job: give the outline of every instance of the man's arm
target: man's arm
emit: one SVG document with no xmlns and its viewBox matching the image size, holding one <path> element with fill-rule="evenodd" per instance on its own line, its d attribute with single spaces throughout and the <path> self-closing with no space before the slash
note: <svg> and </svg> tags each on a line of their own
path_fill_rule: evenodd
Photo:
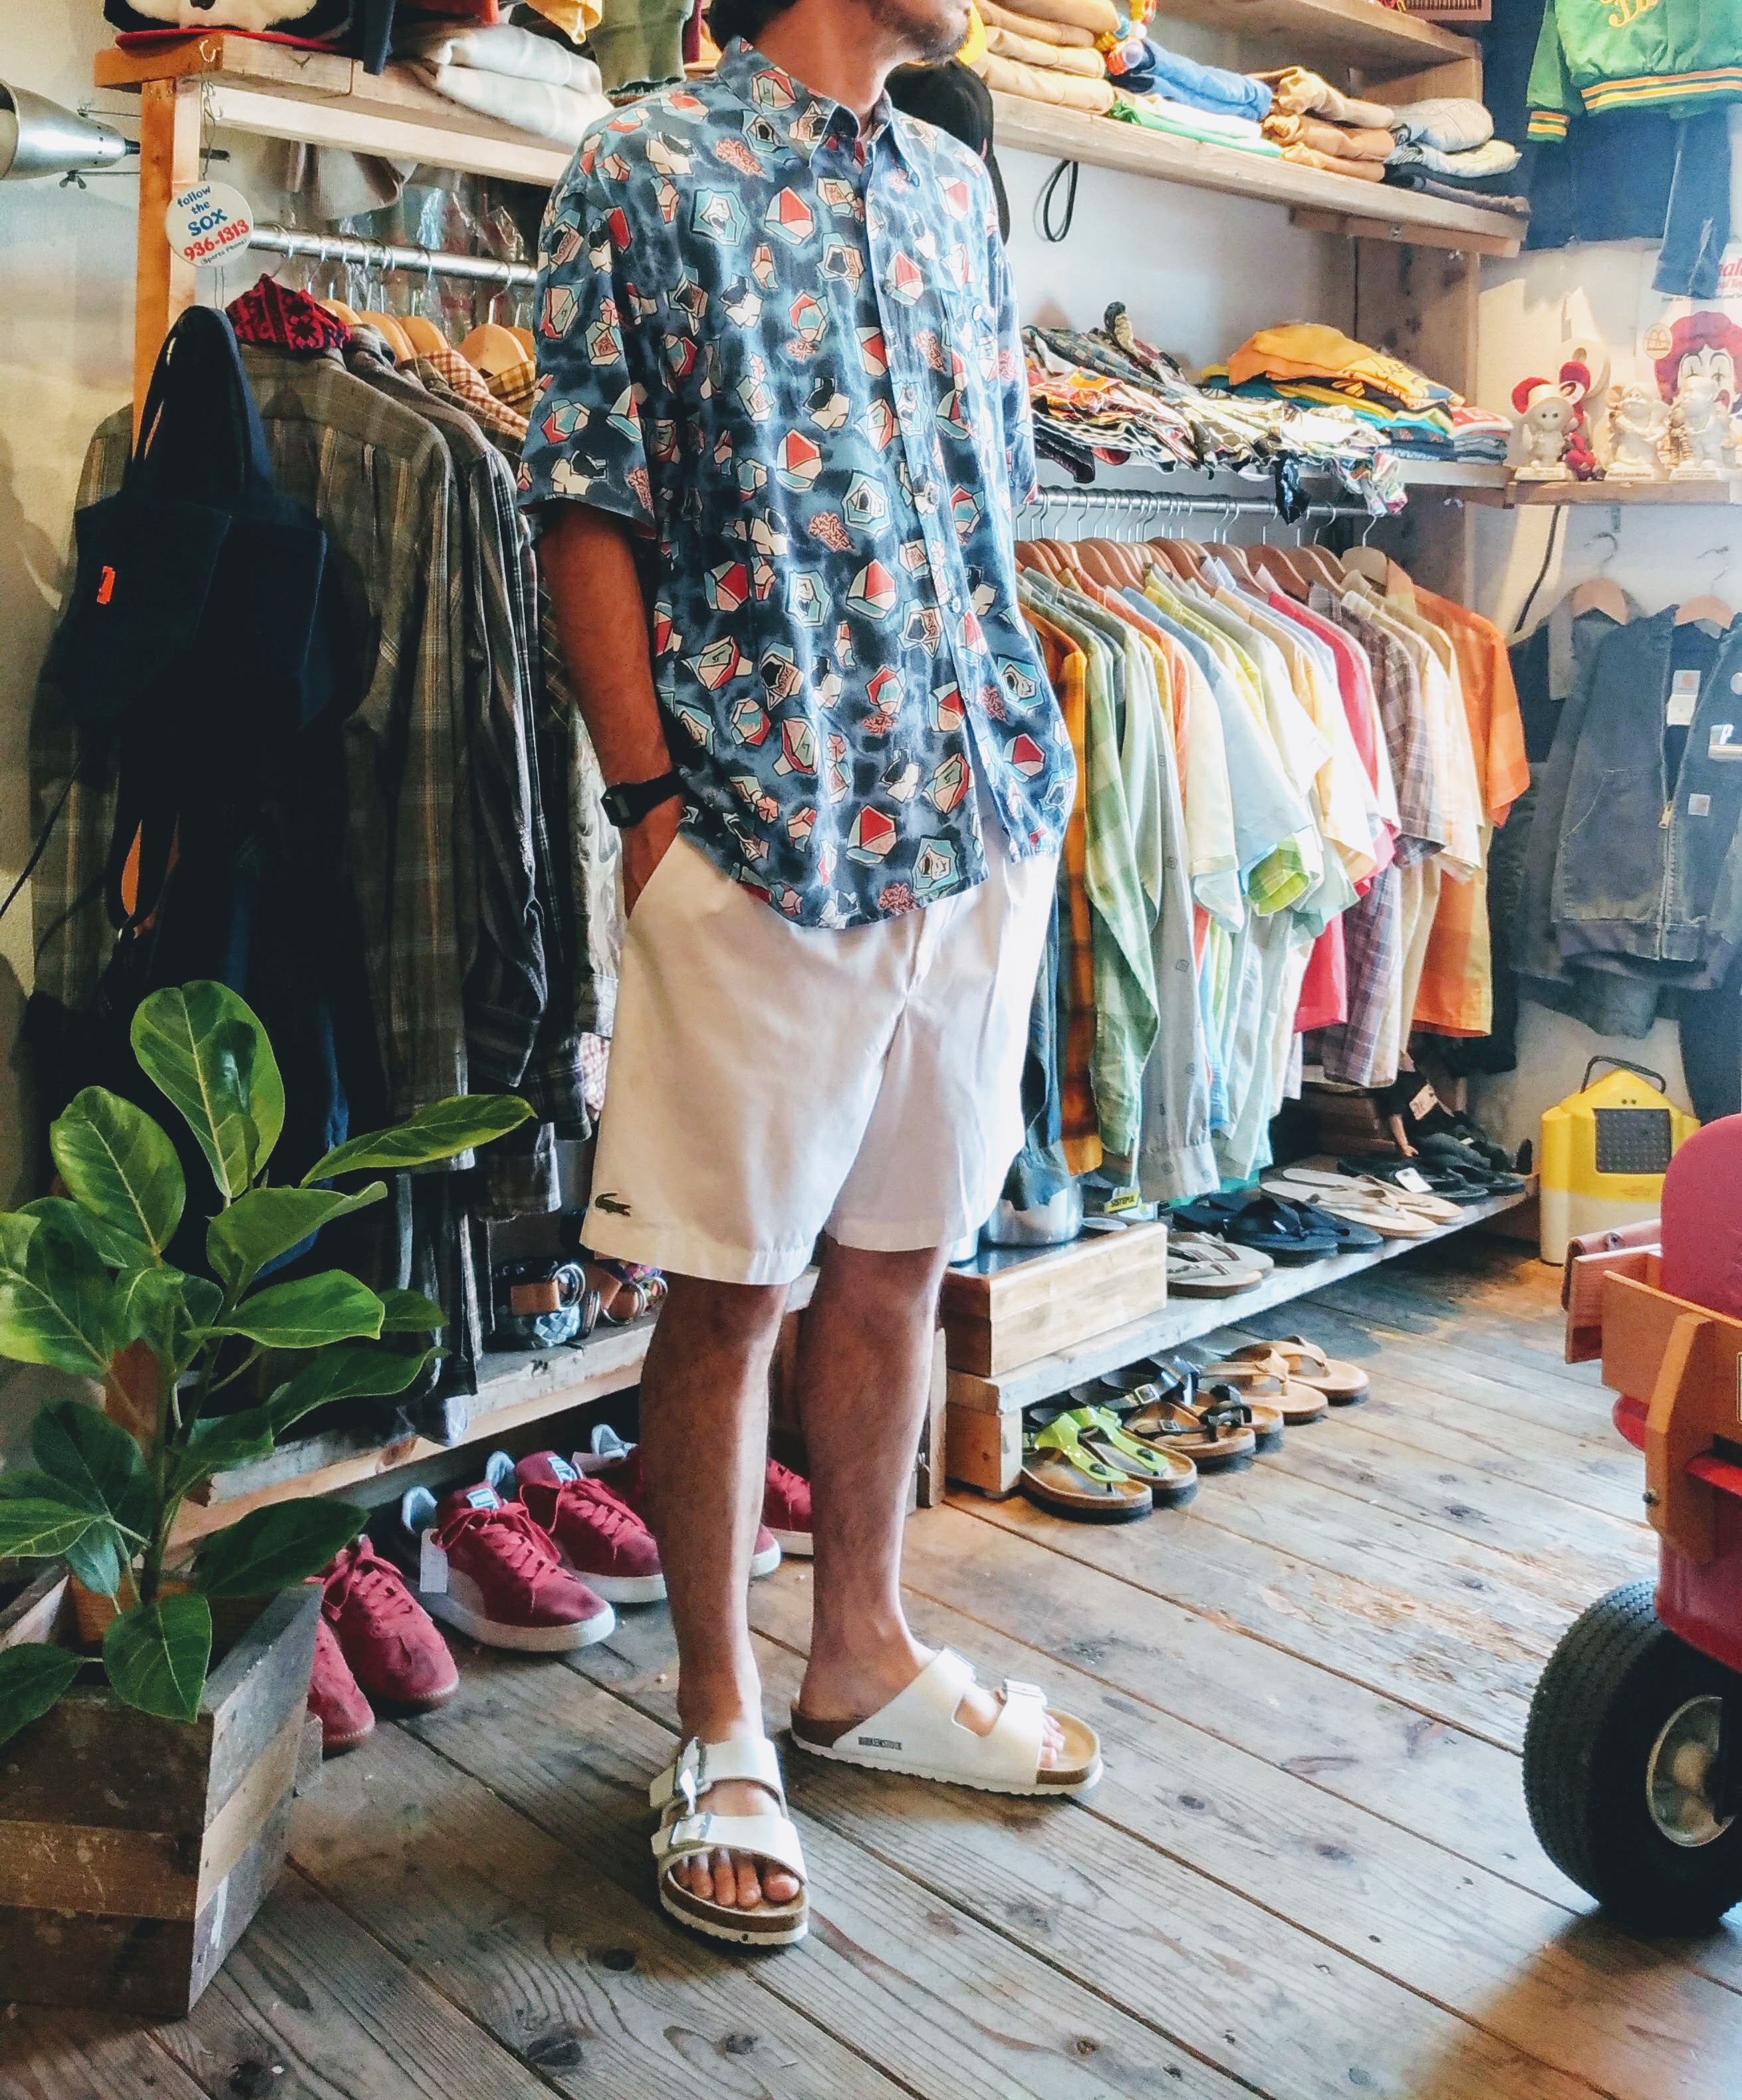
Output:
<svg viewBox="0 0 1742 2100">
<path fill-rule="evenodd" d="M 653 780 L 672 769 L 655 693 L 645 613 L 628 524 L 615 515 L 568 500 L 546 505 L 539 558 L 548 582 L 555 622 L 580 709 L 608 783 L 613 786 Z M 630 911 L 676 835 L 683 803 L 674 795 L 622 834 L 626 909 Z"/>
</svg>

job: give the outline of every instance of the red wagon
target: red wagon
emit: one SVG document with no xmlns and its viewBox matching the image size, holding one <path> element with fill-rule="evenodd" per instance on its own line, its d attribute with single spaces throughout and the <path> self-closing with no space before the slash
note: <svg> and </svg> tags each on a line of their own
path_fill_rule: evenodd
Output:
<svg viewBox="0 0 1742 2100">
<path fill-rule="evenodd" d="M 1617 1429 L 1646 1455 L 1646 1511 L 1660 1538 L 1659 1577 L 1616 1589 L 1589 1608 L 1564 1636 L 1539 1683 L 1527 1728 L 1523 1773 L 1531 1818 L 1545 1849 L 1565 1873 L 1625 1921 L 1647 1932 L 1677 1935 L 1704 1929 L 1742 1898 L 1742 1116 L 1713 1123 L 1688 1140 L 1667 1171 L 1657 1246 L 1617 1246 L 1568 1260 L 1568 1358 L 1601 1356 Z"/>
</svg>

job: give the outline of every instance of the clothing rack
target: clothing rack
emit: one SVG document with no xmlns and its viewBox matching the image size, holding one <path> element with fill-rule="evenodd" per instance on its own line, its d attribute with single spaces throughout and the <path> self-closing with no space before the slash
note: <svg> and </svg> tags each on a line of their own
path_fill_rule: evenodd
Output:
<svg viewBox="0 0 1742 2100">
<path fill-rule="evenodd" d="M 248 245 L 287 257 L 307 257 L 322 262 L 345 262 L 377 274 L 393 271 L 444 276 L 514 287 L 533 285 L 537 273 L 532 265 L 397 244 L 383 244 L 354 236 L 318 234 L 272 225 L 254 227 Z"/>
<path fill-rule="evenodd" d="M 1073 527 L 1089 521 L 1134 523 L 1192 514 L 1214 514 L 1226 522 L 1238 517 L 1258 517 L 1271 523 L 1280 523 L 1274 502 L 1267 497 L 1245 497 L 1210 493 L 1043 488 L 1019 510 L 1018 537 L 1050 536 L 1033 529 L 1036 518 L 1062 511 Z M 1298 530 L 1342 518 L 1372 522 L 1366 506 L 1351 503 L 1314 502 L 1293 522 Z"/>
</svg>

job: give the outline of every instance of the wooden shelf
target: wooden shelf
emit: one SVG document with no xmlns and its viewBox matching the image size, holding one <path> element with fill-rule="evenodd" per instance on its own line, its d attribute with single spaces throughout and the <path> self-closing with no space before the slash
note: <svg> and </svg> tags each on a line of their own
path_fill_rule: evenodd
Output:
<svg viewBox="0 0 1742 2100">
<path fill-rule="evenodd" d="M 211 124 L 262 135 L 427 162 L 436 165 L 551 187 L 561 178 L 571 152 L 467 110 L 435 92 L 407 69 L 393 66 L 379 77 L 368 74 L 359 62 L 322 52 L 304 51 L 215 32 L 145 52 L 107 48 L 95 56 L 95 80 L 98 87 L 135 90 L 153 82 L 179 84 L 199 95 Z"/>
<path fill-rule="evenodd" d="M 1377 0 L 1158 0 L 1157 19 L 1184 20 L 1249 39 L 1271 41 L 1287 48 L 1288 62 L 1316 66 L 1327 62 L 1352 67 L 1371 77 L 1404 73 L 1478 57 L 1477 46 L 1470 41 L 1438 25 L 1379 5 Z"/>
<path fill-rule="evenodd" d="M 1742 500 L 1742 475 L 1727 474 L 1715 480 L 1635 482 L 1602 480 L 1552 482 L 1509 481 L 1505 498 L 1509 507 L 1609 505 L 1629 506 L 1728 507 Z"/>
<path fill-rule="evenodd" d="M 599 1327 L 583 1342 L 541 1352 L 487 1353 L 480 1361 L 480 1392 L 474 1396 L 449 1399 L 446 1437 L 414 1433 L 385 1444 L 341 1432 L 301 1440 L 261 1460 L 218 1476 L 206 1505 L 184 1504 L 174 1534 L 176 1544 L 188 1543 L 260 1507 L 294 1498 L 335 1494 L 374 1482 L 368 1500 L 378 1504 L 383 1476 L 465 1449 L 489 1446 L 526 1425 L 630 1389 L 637 1384 L 657 1317 L 652 1314 L 623 1328 Z M 797 1312 L 810 1303 L 817 1272 L 809 1268 L 790 1288 L 787 1310 Z"/>
<path fill-rule="evenodd" d="M 1166 134 L 994 92 L 995 135 L 1000 152 L 1027 151 L 1289 207 L 1306 229 L 1343 233 L 1360 239 L 1461 249 L 1505 256 L 1517 254 L 1525 223 L 1506 214 Z"/>
<path fill-rule="evenodd" d="M 1067 1351 L 1048 1354 L 990 1379 L 951 1369 L 948 1383 L 947 1469 L 951 1480 L 998 1495 L 1015 1491 L 1019 1465 L 1021 1410 L 1115 1370 L 1242 1322 L 1253 1313 L 1292 1302 L 1325 1286 L 1517 1209 L 1534 1198 L 1536 1181 L 1531 1177 L 1524 1191 L 1466 1206 L 1459 1219 L 1420 1238 L 1388 1240 L 1379 1248 L 1293 1266 L 1277 1264 L 1256 1287 L 1226 1298 L 1178 1298 Z"/>
</svg>

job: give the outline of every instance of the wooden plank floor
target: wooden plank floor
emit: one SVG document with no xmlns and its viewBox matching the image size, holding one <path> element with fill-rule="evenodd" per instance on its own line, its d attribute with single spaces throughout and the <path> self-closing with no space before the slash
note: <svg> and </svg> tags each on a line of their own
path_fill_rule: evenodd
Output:
<svg viewBox="0 0 1742 2100">
<path fill-rule="evenodd" d="M 1615 1437 L 1594 1369 L 1561 1362 L 1554 1277 L 1512 1248 L 1455 1240 L 1253 1321 L 1267 1335 L 1302 1330 L 1368 1368 L 1374 1394 L 1235 1476 L 1206 1480 L 1192 1509 L 1108 1530 L 966 1495 L 910 1524 L 908 1568 L 916 1625 L 999 1675 L 1033 1679 L 1103 1732 L 1109 1771 L 1086 1806 L 1010 1802 L 788 1761 L 814 1882 L 811 1938 L 787 1953 L 729 1956 L 666 1926 L 652 1903 L 643 1788 L 671 1743 L 674 1668 L 664 1612 L 628 1610 L 612 1642 L 564 1662 L 465 1650 L 462 1696 L 438 1715 L 381 1728 L 299 1805 L 290 1873 L 188 2023 L 148 2032 L 118 2021 L 20 2012 L 0 2021 L 2 2100 L 525 2100 L 726 2095 L 798 2100 L 1731 2100 L 1742 2088 L 1742 1930 L 1655 1948 L 1614 1932 L 1536 1847 L 1522 1802 L 1518 1753 L 1534 1679 L 1566 1623 L 1597 1594 L 1653 1571 L 1651 1538 L 1638 1522 L 1639 1460 Z M 797 1685 L 808 1634 L 808 1566 L 793 1562 L 752 1593 L 772 1725 Z"/>
</svg>

